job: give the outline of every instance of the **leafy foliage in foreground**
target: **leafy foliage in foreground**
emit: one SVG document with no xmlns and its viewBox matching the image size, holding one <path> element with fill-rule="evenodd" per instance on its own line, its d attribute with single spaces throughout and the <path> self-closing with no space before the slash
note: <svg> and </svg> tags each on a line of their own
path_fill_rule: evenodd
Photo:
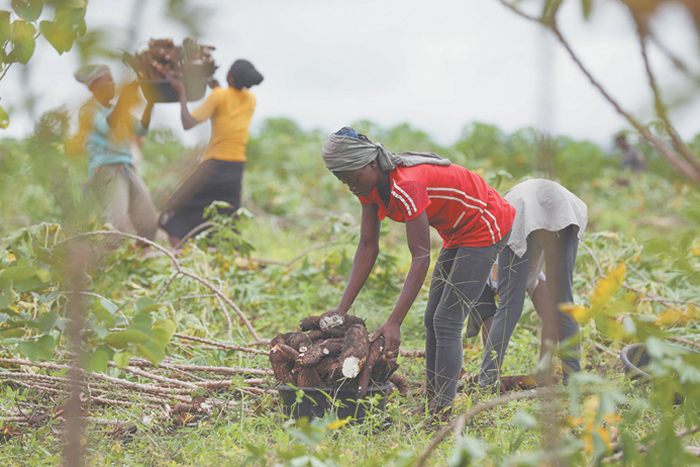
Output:
<svg viewBox="0 0 700 467">
<path fill-rule="evenodd" d="M 700 261 L 698 194 L 689 186 L 651 172 L 634 178 L 616 171 L 611 157 L 589 143 L 557 141 L 554 159 L 588 160 L 598 168 L 587 176 L 576 175 L 581 164 L 551 163 L 562 181 L 590 205 L 591 227 L 579 252 L 574 288 L 577 306 L 569 311 L 582 321 L 585 373 L 576 377 L 560 396 L 539 402 L 520 399 L 501 404 L 468 420 L 460 438 L 441 444 L 428 460 L 429 465 L 538 465 L 558 459 L 568 465 L 596 464 L 619 448 L 627 465 L 689 465 L 696 460 L 682 447 L 699 443 L 697 435 L 675 436 L 676 431 L 698 424 L 696 401 L 700 399 L 699 361 L 664 344 L 669 336 L 698 340 Z M 198 234 L 176 258 L 181 267 L 211 282 L 244 311 L 261 337 L 269 337 L 293 328 L 301 318 L 336 306 L 349 273 L 357 235 L 359 208 L 348 192 L 323 167 L 317 154 L 325 137 L 317 131 L 305 132 L 289 120 L 269 120 L 250 144 L 244 204 L 253 217 L 242 219 L 234 233 L 227 219 L 214 219 L 222 228 Z M 217 411 L 205 420 L 180 426 L 155 424 L 152 406 L 89 408 L 104 419 L 125 420 L 137 426 L 136 434 L 117 436 L 94 428 L 85 433 L 91 464 L 204 465 L 225 462 L 237 465 L 412 465 L 430 442 L 423 417 L 407 414 L 420 403 L 420 392 L 391 396 L 388 411 L 373 413 L 364 424 L 351 425 L 331 418 L 311 422 L 286 420 L 273 395 L 243 396 L 231 390 L 239 409 Z M 0 170 L 4 239 L 0 248 L 0 341 L 2 357 L 23 356 L 35 361 L 66 360 L 67 303 L 71 297 L 65 255 L 69 244 L 58 243 L 78 232 L 98 229 L 97 216 L 76 217 L 83 208 L 80 186 L 83 161 L 65 155 L 60 114 L 49 119 L 42 137 L 9 142 Z M 82 296 L 88 314 L 83 331 L 84 368 L 133 381 L 149 382 L 121 370 L 133 355 L 160 362 L 254 368 L 267 366 L 266 357 L 186 345 L 174 332 L 243 346 L 252 339 L 249 332 L 207 287 L 189 277 L 178 276 L 170 283 L 174 270 L 170 257 L 126 243 L 88 271 L 86 292 L 100 295 Z M 536 139 L 501 134 L 486 126 L 471 126 L 454 148 L 440 148 L 425 134 L 406 126 L 385 130 L 365 121 L 355 126 L 395 150 L 416 149 L 436 151 L 475 170 L 503 192 L 527 174 L 545 175 Z M 409 264 L 402 227 L 383 223 L 382 254 L 353 311 L 375 329 L 391 311 Z M 42 426 L 25 429 L 22 435 L 3 438 L 1 459 L 10 464 L 60 462 L 60 421 L 55 419 Z M 178 176 L 176 159 L 190 152 L 167 133 L 153 134 L 144 147 L 146 162 L 139 169 L 160 202 Z M 529 303 L 509 347 L 504 370 L 506 374 L 532 373 L 536 368 L 539 343 L 539 320 Z M 644 342 L 656 359 L 646 370 L 654 376 L 653 384 L 629 383 L 617 358 L 598 349 L 618 350 L 630 342 Z M 422 348 L 425 287 L 402 327 L 404 348 Z M 23 402 L 51 403 L 48 396 L 35 390 L 4 384 L 0 405 L 6 413 Z M 456 401 L 459 414 L 499 396 L 465 390 Z M 465 370 L 475 373 L 480 365 L 482 347 L 476 339 L 465 343 Z M 409 380 L 422 380 L 423 361 L 403 358 L 400 369 Z M 61 173 L 66 183 L 51 187 L 55 179 L 44 166 Z M 682 405 L 674 405 L 676 392 L 688 395 Z M 61 371 L 31 370 L 58 376 Z M 297 258 L 308 247 L 319 248 Z M 233 317 L 231 328 L 225 313 Z"/>
</svg>

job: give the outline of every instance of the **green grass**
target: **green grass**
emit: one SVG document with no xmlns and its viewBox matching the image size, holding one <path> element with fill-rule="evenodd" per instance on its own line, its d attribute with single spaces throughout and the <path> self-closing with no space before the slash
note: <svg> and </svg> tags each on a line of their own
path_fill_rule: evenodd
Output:
<svg viewBox="0 0 700 467">
<path fill-rule="evenodd" d="M 324 136 L 281 119 L 271 121 L 251 141 L 244 188 L 244 205 L 254 216 L 239 226 L 242 238 L 255 247 L 250 261 L 236 253 L 229 237 L 197 238 L 177 257 L 184 267 L 218 284 L 247 315 L 263 338 L 294 329 L 301 318 L 338 306 L 358 239 L 360 204 L 323 166 L 318 155 Z M 429 457 L 429 465 L 482 465 L 541 465 L 554 451 L 566 456 L 566 465 L 589 465 L 597 458 L 584 450 L 592 429 L 616 427 L 622 439 L 654 445 L 646 457 L 632 460 L 628 465 L 691 465 L 687 458 L 681 464 L 679 444 L 668 433 L 699 421 L 691 402 L 674 408 L 661 398 L 677 384 L 698 395 L 697 365 L 669 360 L 686 378 L 663 380 L 656 387 L 627 381 L 618 357 L 596 349 L 600 345 L 616 353 L 631 339 L 646 340 L 650 328 L 666 335 L 699 340 L 698 317 L 695 307 L 678 304 L 679 318 L 652 325 L 672 309 L 646 295 L 629 296 L 623 288 L 611 296 L 603 318 L 587 321 L 582 328 L 584 381 L 570 386 L 558 404 L 523 399 L 498 405 L 469 420 L 458 443 L 451 436 Z M 89 465 L 405 466 L 428 447 L 433 431 L 426 428 L 426 417 L 407 413 L 422 403 L 420 389 L 413 386 L 407 397 L 391 394 L 386 412 L 371 414 L 366 423 L 334 427 L 332 418 L 307 424 L 286 419 L 275 395 L 244 396 L 233 390 L 216 394 L 238 404 L 234 409 L 216 410 L 181 427 L 141 399 L 131 408 L 89 406 L 89 415 L 135 425 L 135 432 L 115 432 L 112 427 L 88 423 L 84 438 Z M 609 156 L 590 144 L 561 140 L 551 176 L 562 181 L 589 205 L 590 224 L 584 239 L 606 274 L 622 261 L 627 267 L 626 284 L 654 296 L 699 302 L 700 243 L 694 213 L 698 205 L 698 188 L 678 181 L 666 173 L 618 174 Z M 68 156 L 59 143 L 39 151 L 33 139 L 7 142 L 8 154 L 0 167 L 0 212 L 6 221 L 0 227 L 2 234 L 43 221 L 61 222 L 66 233 L 74 230 L 84 161 Z M 535 150 L 521 134 L 493 136 L 481 127 L 450 148 L 439 148 L 424 134 L 403 125 L 389 130 L 374 129 L 390 148 L 435 150 L 482 174 L 502 193 L 528 175 L 539 176 Z M 130 320 L 137 312 L 133 305 L 138 297 L 155 297 L 174 271 L 168 259 L 125 244 L 89 275 L 89 289 L 114 301 Z M 160 300 L 166 305 L 152 313 L 155 320 L 172 319 L 178 331 L 243 346 L 252 339 L 242 324 L 236 321 L 231 337 L 218 301 L 210 297 L 182 300 L 182 296 L 209 294 L 209 290 L 189 278 L 178 277 Z M 381 325 L 393 308 L 410 262 L 403 226 L 386 221 L 381 232 L 382 255 L 351 312 L 366 318 L 370 331 Z M 58 418 L 36 428 L 20 424 L 21 436 L 0 437 L 0 465 L 57 465 L 62 459 L 62 421 Z M 159 205 L 168 195 L 192 151 L 166 133 L 154 133 L 144 148 L 146 162 L 139 168 Z M 529 300 L 508 348 L 504 374 L 533 374 L 538 361 L 540 321 Z M 188 364 L 266 368 L 266 358 L 203 348 L 175 339 L 165 349 L 172 360 Z M 599 272 L 593 258 L 580 247 L 574 281 L 575 303 L 589 306 Z M 429 288 L 425 284 L 402 326 L 402 349 L 423 349 L 423 313 Z M 55 405 L 49 394 L 1 383 L 0 416 L 14 410 L 19 400 Z M 63 318 L 66 304 L 62 297 L 46 303 L 26 293 L 15 304 L 32 319 L 52 311 Z M 39 247 L 28 241 L 1 244 L 2 269 L 9 265 L 7 254 L 26 254 L 38 261 Z M 478 372 L 483 348 L 479 338 L 464 341 L 464 368 L 471 373 Z M 455 403 L 459 414 L 499 395 L 461 390 Z M 401 358 L 399 372 L 411 380 L 423 380 L 423 359 Z M 3 337 L 0 357 L 23 356 L 17 341 Z M 256 260 L 289 261 L 305 250 L 321 245 L 288 267 Z M 149 381 L 110 367 L 106 374 L 144 383 Z M 65 357 L 65 337 L 54 328 L 58 359 Z M 51 183 L 51 173 L 67 174 L 59 191 Z M 40 246 L 53 244 L 55 238 L 36 233 Z M 576 176 L 582 159 L 592 161 L 583 176 Z M 90 228 L 98 219 L 93 212 L 79 227 Z M 102 342 L 92 334 L 85 341 L 88 350 Z M 434 262 L 441 244 L 434 235 L 431 254 Z M 685 445 L 699 445 L 697 433 L 682 440 Z M 627 326 L 621 340 L 611 322 Z M 27 328 L 22 340 L 40 335 L 34 328 Z M 617 413 L 622 419 L 602 423 L 602 417 Z M 513 179 L 498 171 L 500 163 L 514 174 Z M 48 291 L 63 288 L 56 275 Z M 272 389 L 276 382 L 268 377 L 262 388 Z M 38 373 L 61 373 L 32 369 Z"/>
</svg>

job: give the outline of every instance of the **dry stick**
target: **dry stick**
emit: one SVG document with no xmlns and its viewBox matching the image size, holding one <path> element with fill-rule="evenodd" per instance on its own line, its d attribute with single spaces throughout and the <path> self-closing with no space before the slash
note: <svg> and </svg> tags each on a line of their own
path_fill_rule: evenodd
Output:
<svg viewBox="0 0 700 467">
<path fill-rule="evenodd" d="M 596 349 L 602 352 L 608 353 L 609 354 L 615 357 L 619 357 L 619 354 L 596 342 L 590 341 L 591 345 Z"/>
<path fill-rule="evenodd" d="M 135 368 L 127 366 L 122 369 L 129 372 L 133 374 L 157 381 L 162 383 L 171 384 L 187 387 L 191 389 L 198 389 L 198 386 L 196 384 L 188 382 L 165 377 L 148 372 Z"/>
<path fill-rule="evenodd" d="M 166 390 L 155 386 L 141 384 L 107 376 L 99 373 L 92 372 L 88 375 L 99 380 L 130 389 L 166 397 L 171 397 L 189 402 L 189 399 L 175 397 Z M 64 365 L 40 362 L 33 363 L 28 360 L 22 359 L 14 359 L 0 358 L 0 363 L 14 364 L 41 367 L 51 369 L 76 369 L 81 372 L 86 373 L 81 368 Z M 7 373 L 0 373 L 1 376 Z"/>
<path fill-rule="evenodd" d="M 211 290 L 232 308 L 235 310 L 239 317 L 244 323 L 257 342 L 261 342 L 263 340 L 258 336 L 257 332 L 241 309 L 228 297 L 220 290 L 215 287 L 211 282 L 183 268 L 172 253 L 167 249 L 152 241 L 143 237 L 118 231 L 108 231 L 102 230 L 79 234 L 57 243 L 51 248 L 53 248 L 77 239 L 91 236 L 106 235 L 113 235 L 132 239 L 149 245 L 164 253 L 169 258 L 176 268 L 178 273 L 196 280 Z"/>
<path fill-rule="evenodd" d="M 586 250 L 593 260 L 595 264 L 599 274 L 599 276 L 605 276 L 605 275 L 596 256 L 593 251 L 586 243 L 580 241 L 580 245 L 584 247 L 585 251 Z"/>
<path fill-rule="evenodd" d="M 59 384 L 64 386 L 70 383 L 70 379 L 66 378 L 37 375 L 15 372 L 11 373 L 0 373 L 0 377 L 15 381 L 19 384 L 29 388 L 42 390 L 54 393 L 58 393 L 61 391 L 54 385 Z M 115 385 L 125 387 L 140 392 L 155 393 L 150 389 L 155 389 L 156 394 L 181 400 L 184 398 L 173 396 L 173 390 L 165 390 L 157 386 L 147 386 L 122 380 L 106 377 Z M 81 386 L 90 390 L 103 393 L 107 393 L 109 391 L 88 387 L 94 384 L 83 381 Z M 26 379 L 38 381 L 40 383 L 23 384 L 21 379 Z M 100 376 L 104 376 L 93 373 L 93 377 Z M 52 384 L 53 386 L 46 386 L 43 384 Z M 116 389 L 113 385 L 109 389 Z M 187 394 L 191 391 L 184 390 Z M 37 376 L 43 376 L 38 379 Z M 198 386 L 193 389 L 199 389 Z M 189 402 L 189 399 L 184 400 Z"/>
<path fill-rule="evenodd" d="M 233 330 L 233 326 L 232 321 L 230 315 L 226 309 L 226 307 L 220 297 L 217 296 L 216 298 L 222 311 L 224 314 L 227 322 L 228 330 L 228 334 L 229 339 L 233 340 L 232 332 Z M 222 283 L 220 279 L 217 281 L 219 282 L 219 286 L 222 287 Z"/>
<path fill-rule="evenodd" d="M 434 449 L 453 431 L 456 426 L 465 424 L 470 419 L 479 413 L 483 411 L 510 401 L 531 398 L 538 398 L 553 395 L 562 394 L 564 390 L 557 388 L 540 388 L 542 389 L 530 390 L 507 394 L 498 398 L 487 401 L 473 408 L 466 413 L 458 417 L 452 421 L 444 428 L 434 436 L 429 446 L 418 458 L 413 467 L 422 467 Z"/>
<path fill-rule="evenodd" d="M 172 303 L 177 301 L 189 299 L 206 298 L 217 297 L 217 295 L 215 294 L 200 294 L 198 295 L 190 295 L 179 297 L 176 299 L 169 300 L 165 301 L 160 302 L 162 303 Z"/>
<path fill-rule="evenodd" d="M 181 339 L 204 343 L 223 349 L 239 351 L 245 353 L 249 353 L 253 354 L 269 356 L 269 352 L 267 351 L 252 349 L 245 347 L 226 344 L 211 340 L 182 334 L 176 332 L 173 337 L 177 337 Z"/>
<path fill-rule="evenodd" d="M 669 299 L 657 296 L 648 292 L 632 287 L 625 283 L 622 283 L 622 287 L 640 294 L 648 296 L 647 298 L 641 300 L 648 301 L 656 301 L 661 303 L 670 308 L 679 309 L 667 303 L 680 303 L 692 305 L 700 307 L 700 303 L 685 300 L 675 299 Z"/>
<path fill-rule="evenodd" d="M 411 358 L 425 358 L 425 350 L 400 350 L 400 354 L 402 357 Z"/>
<path fill-rule="evenodd" d="M 174 250 L 178 250 L 192 237 L 201 231 L 215 225 L 210 222 L 204 222 L 195 227 L 184 236 L 173 248 Z"/>
<path fill-rule="evenodd" d="M 190 398 L 175 395 L 170 390 L 159 387 L 158 386 L 142 384 L 111 377 L 96 373 L 91 374 L 94 378 L 109 382 L 115 385 L 130 389 L 157 395 L 162 397 L 165 396 L 185 402 L 190 402 Z"/>
<path fill-rule="evenodd" d="M 158 302 L 163 295 L 167 290 L 179 274 L 180 273 L 176 271 L 170 278 L 166 284 L 164 286 L 158 293 L 155 299 L 153 301 Z"/>
<path fill-rule="evenodd" d="M 31 384 L 20 381 L 15 380 L 16 383 L 20 385 L 29 389 L 33 389 L 54 394 L 60 394 L 62 391 L 54 387 L 44 386 L 40 384 L 34 383 Z"/>
<path fill-rule="evenodd" d="M 607 457 L 601 459 L 601 463 L 609 463 L 621 461 L 624 456 L 624 450 L 620 450 L 620 451 L 611 456 Z M 682 439 L 687 436 L 696 433 L 698 429 L 698 425 L 695 425 L 689 429 L 685 428 L 677 432 L 676 432 L 675 436 Z M 648 445 L 638 444 L 636 447 L 637 450 L 644 453 L 648 452 L 649 447 L 653 445 L 654 441 L 652 440 Z M 619 443 L 613 443 L 613 449 L 616 450 L 622 447 Z"/>
<path fill-rule="evenodd" d="M 699 348 L 700 350 L 700 343 L 683 338 L 679 337 L 671 336 L 668 337 L 668 339 L 694 347 Z"/>
<path fill-rule="evenodd" d="M 241 368 L 219 367 L 215 367 L 192 365 L 185 365 L 166 363 L 161 362 L 158 366 L 178 371 L 197 371 L 208 372 L 217 374 L 234 375 L 248 374 L 252 376 L 269 376 L 273 375 L 273 371 L 270 369 L 257 369 Z M 150 362 L 143 360 L 129 361 L 131 366 L 154 366 Z"/>
</svg>

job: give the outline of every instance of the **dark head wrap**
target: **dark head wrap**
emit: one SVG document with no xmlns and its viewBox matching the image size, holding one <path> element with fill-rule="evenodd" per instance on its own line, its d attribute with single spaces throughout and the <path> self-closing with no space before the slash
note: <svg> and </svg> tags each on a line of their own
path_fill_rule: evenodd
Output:
<svg viewBox="0 0 700 467">
<path fill-rule="evenodd" d="M 228 73 L 228 78 L 233 81 L 234 87 L 237 89 L 249 88 L 262 82 L 264 78 L 248 60 L 240 59 L 234 62 Z"/>
</svg>

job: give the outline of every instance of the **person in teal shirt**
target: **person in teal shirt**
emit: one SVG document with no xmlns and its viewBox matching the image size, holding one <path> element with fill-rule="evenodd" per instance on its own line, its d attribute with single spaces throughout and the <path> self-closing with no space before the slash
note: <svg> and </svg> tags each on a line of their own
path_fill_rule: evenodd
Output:
<svg viewBox="0 0 700 467">
<path fill-rule="evenodd" d="M 146 134 L 150 122 L 153 106 L 153 102 L 148 102 L 140 122 L 130 114 L 130 107 L 138 101 L 136 81 L 125 85 L 116 104 L 112 107 L 111 102 L 117 92 L 109 68 L 105 65 L 92 65 L 79 69 L 75 74 L 76 79 L 87 86 L 93 94 L 92 98 L 81 107 L 79 115 L 80 123 L 80 132 L 88 158 L 89 185 L 95 193 L 101 204 L 104 220 L 120 231 L 128 232 L 135 231 L 138 235 L 151 240 L 155 239 L 157 228 L 157 215 L 146 185 L 138 174 L 133 164 L 130 142 L 132 136 L 142 136 Z"/>
</svg>

